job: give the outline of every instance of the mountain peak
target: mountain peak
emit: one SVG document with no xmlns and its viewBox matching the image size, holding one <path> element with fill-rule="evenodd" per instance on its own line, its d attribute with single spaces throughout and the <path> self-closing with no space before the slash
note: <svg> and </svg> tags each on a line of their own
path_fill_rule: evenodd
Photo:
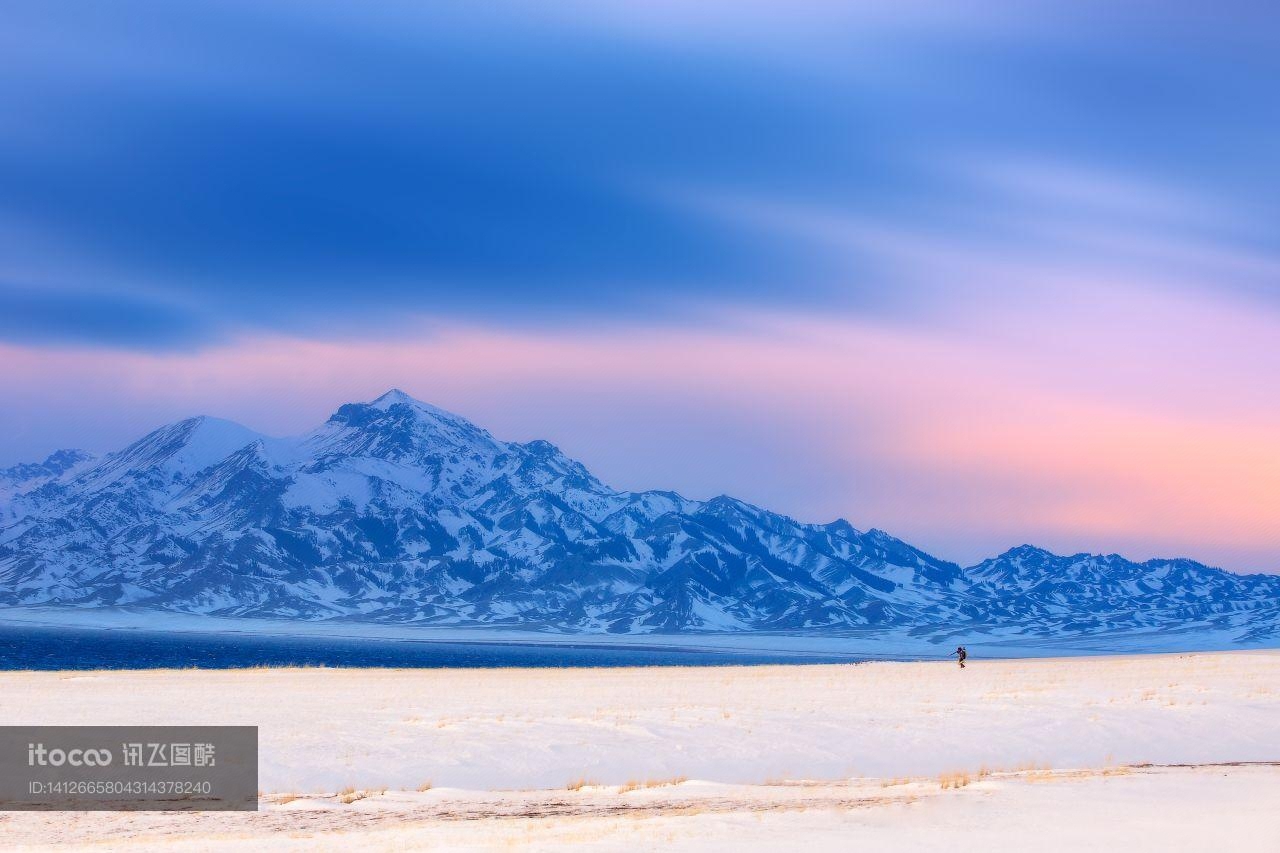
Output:
<svg viewBox="0 0 1280 853">
<path fill-rule="evenodd" d="M 1058 557 L 1059 556 L 1045 549 L 1028 544 L 1022 544 L 1009 549 L 999 555 L 994 559 L 999 560 L 1017 558 L 1032 558 L 1041 559 Z"/>
<path fill-rule="evenodd" d="M 18 483 L 57 478 L 78 467 L 97 458 L 94 454 L 78 449 L 60 449 L 49 454 L 41 463 L 20 463 L 7 468 L 0 469 L 0 480 Z"/>
<path fill-rule="evenodd" d="M 861 533 L 846 519 L 840 517 L 835 520 L 821 526 L 830 532 L 846 536 L 857 536 Z"/>
<path fill-rule="evenodd" d="M 395 406 L 404 405 L 421 412 L 458 421 L 466 422 L 468 420 L 461 416 L 434 405 L 415 398 L 399 388 L 392 388 L 367 404 L 365 404 L 381 411 L 386 411 Z"/>
<path fill-rule="evenodd" d="M 235 422 L 205 415 L 188 418 L 160 427 L 123 449 L 105 457 L 101 463 L 94 465 L 79 476 L 89 491 L 97 491 L 125 477 L 164 472 L 164 478 L 185 477 L 217 464 L 235 452 L 265 437 Z"/>
<path fill-rule="evenodd" d="M 414 404 L 420 402 L 404 391 L 398 388 L 392 388 L 370 402 L 370 405 L 381 407 L 388 407 L 399 403 Z"/>
<path fill-rule="evenodd" d="M 393 389 L 370 401 L 343 404 L 330 418 L 326 424 L 303 442 L 314 449 L 322 447 L 328 452 L 351 456 L 367 455 L 389 460 L 417 464 L 443 453 L 461 453 L 471 458 L 483 467 L 505 451 L 506 447 L 485 430 L 465 418 L 416 399 L 398 389 Z"/>
<path fill-rule="evenodd" d="M 71 448 L 57 450 L 48 455 L 41 464 L 47 468 L 61 472 L 72 466 L 94 458 L 94 454 L 81 449 Z"/>
</svg>

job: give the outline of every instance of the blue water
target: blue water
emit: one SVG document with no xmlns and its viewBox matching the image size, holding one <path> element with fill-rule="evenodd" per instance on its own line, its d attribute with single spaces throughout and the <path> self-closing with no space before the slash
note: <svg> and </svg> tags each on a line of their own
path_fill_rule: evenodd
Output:
<svg viewBox="0 0 1280 853">
<path fill-rule="evenodd" d="M 574 641 L 545 645 L 511 642 L 451 642 L 374 639 L 295 637 L 239 634 L 177 633 L 156 631 L 0 626 L 0 670 L 64 670 L 177 668 L 193 667 L 219 669 L 261 666 L 303 666 L 417 668 L 687 666 L 853 662 L 856 658 L 838 655 L 796 655 L 648 646 L 617 647 Z"/>
</svg>

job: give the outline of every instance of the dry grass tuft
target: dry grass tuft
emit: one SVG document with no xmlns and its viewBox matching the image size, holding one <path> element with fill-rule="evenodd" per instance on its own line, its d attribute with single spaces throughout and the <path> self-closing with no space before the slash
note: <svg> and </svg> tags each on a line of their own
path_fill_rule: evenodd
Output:
<svg viewBox="0 0 1280 853">
<path fill-rule="evenodd" d="M 881 781 L 881 787 L 885 788 L 911 784 L 913 780 L 908 777 L 897 777 L 889 779 L 885 779 Z"/>
<path fill-rule="evenodd" d="M 430 790 L 433 788 L 433 784 L 431 780 L 426 780 L 415 789 L 419 792 L 425 792 Z"/>
<path fill-rule="evenodd" d="M 939 777 L 939 782 L 942 789 L 956 789 L 964 787 L 970 784 L 972 780 L 968 772 L 958 771 L 954 772 L 943 773 Z"/>
<path fill-rule="evenodd" d="M 570 782 L 565 786 L 568 791 L 579 791 L 585 787 L 594 787 L 599 785 L 599 783 L 582 777 L 578 779 Z"/>
<path fill-rule="evenodd" d="M 1031 783 L 1038 783 L 1054 781 L 1060 778 L 1047 763 L 1040 768 L 1038 770 L 1035 765 L 1021 777 L 1023 781 Z"/>
<path fill-rule="evenodd" d="M 378 794 L 385 793 L 386 788 L 384 787 L 370 791 L 366 790 L 358 790 L 353 786 L 349 785 L 337 792 L 337 798 L 340 803 L 345 804 L 350 804 L 360 800 L 368 798 L 372 794 L 376 793 Z"/>
<path fill-rule="evenodd" d="M 686 776 L 679 776 L 666 779 L 629 780 L 624 784 L 619 787 L 619 793 L 624 794 L 634 790 L 654 788 L 668 786 L 678 785 L 688 780 Z"/>
</svg>

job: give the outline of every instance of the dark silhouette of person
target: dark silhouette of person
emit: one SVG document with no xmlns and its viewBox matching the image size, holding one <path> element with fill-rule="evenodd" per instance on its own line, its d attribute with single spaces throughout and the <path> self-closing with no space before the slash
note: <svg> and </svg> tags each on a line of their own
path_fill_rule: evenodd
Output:
<svg viewBox="0 0 1280 853">
<path fill-rule="evenodd" d="M 965 661 L 967 657 L 967 650 L 962 646 L 958 646 L 955 652 L 951 654 L 958 657 L 958 663 L 960 668 L 965 668 Z"/>
</svg>

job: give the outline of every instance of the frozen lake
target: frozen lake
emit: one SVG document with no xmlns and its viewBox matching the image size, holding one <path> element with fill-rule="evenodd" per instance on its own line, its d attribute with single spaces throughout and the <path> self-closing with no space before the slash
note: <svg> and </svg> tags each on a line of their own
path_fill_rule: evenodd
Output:
<svg viewBox="0 0 1280 853">
<path fill-rule="evenodd" d="M 186 668 L 228 669 L 261 666 L 303 666 L 412 668 L 692 666 L 786 663 L 832 663 L 857 661 L 859 657 L 834 653 L 795 653 L 748 650 L 689 648 L 671 645 L 612 645 L 563 639 L 553 643 L 489 642 L 458 642 L 441 640 L 274 635 L 270 634 L 175 632 L 135 629 L 111 629 L 0 625 L 0 670 L 76 670 Z"/>
</svg>

